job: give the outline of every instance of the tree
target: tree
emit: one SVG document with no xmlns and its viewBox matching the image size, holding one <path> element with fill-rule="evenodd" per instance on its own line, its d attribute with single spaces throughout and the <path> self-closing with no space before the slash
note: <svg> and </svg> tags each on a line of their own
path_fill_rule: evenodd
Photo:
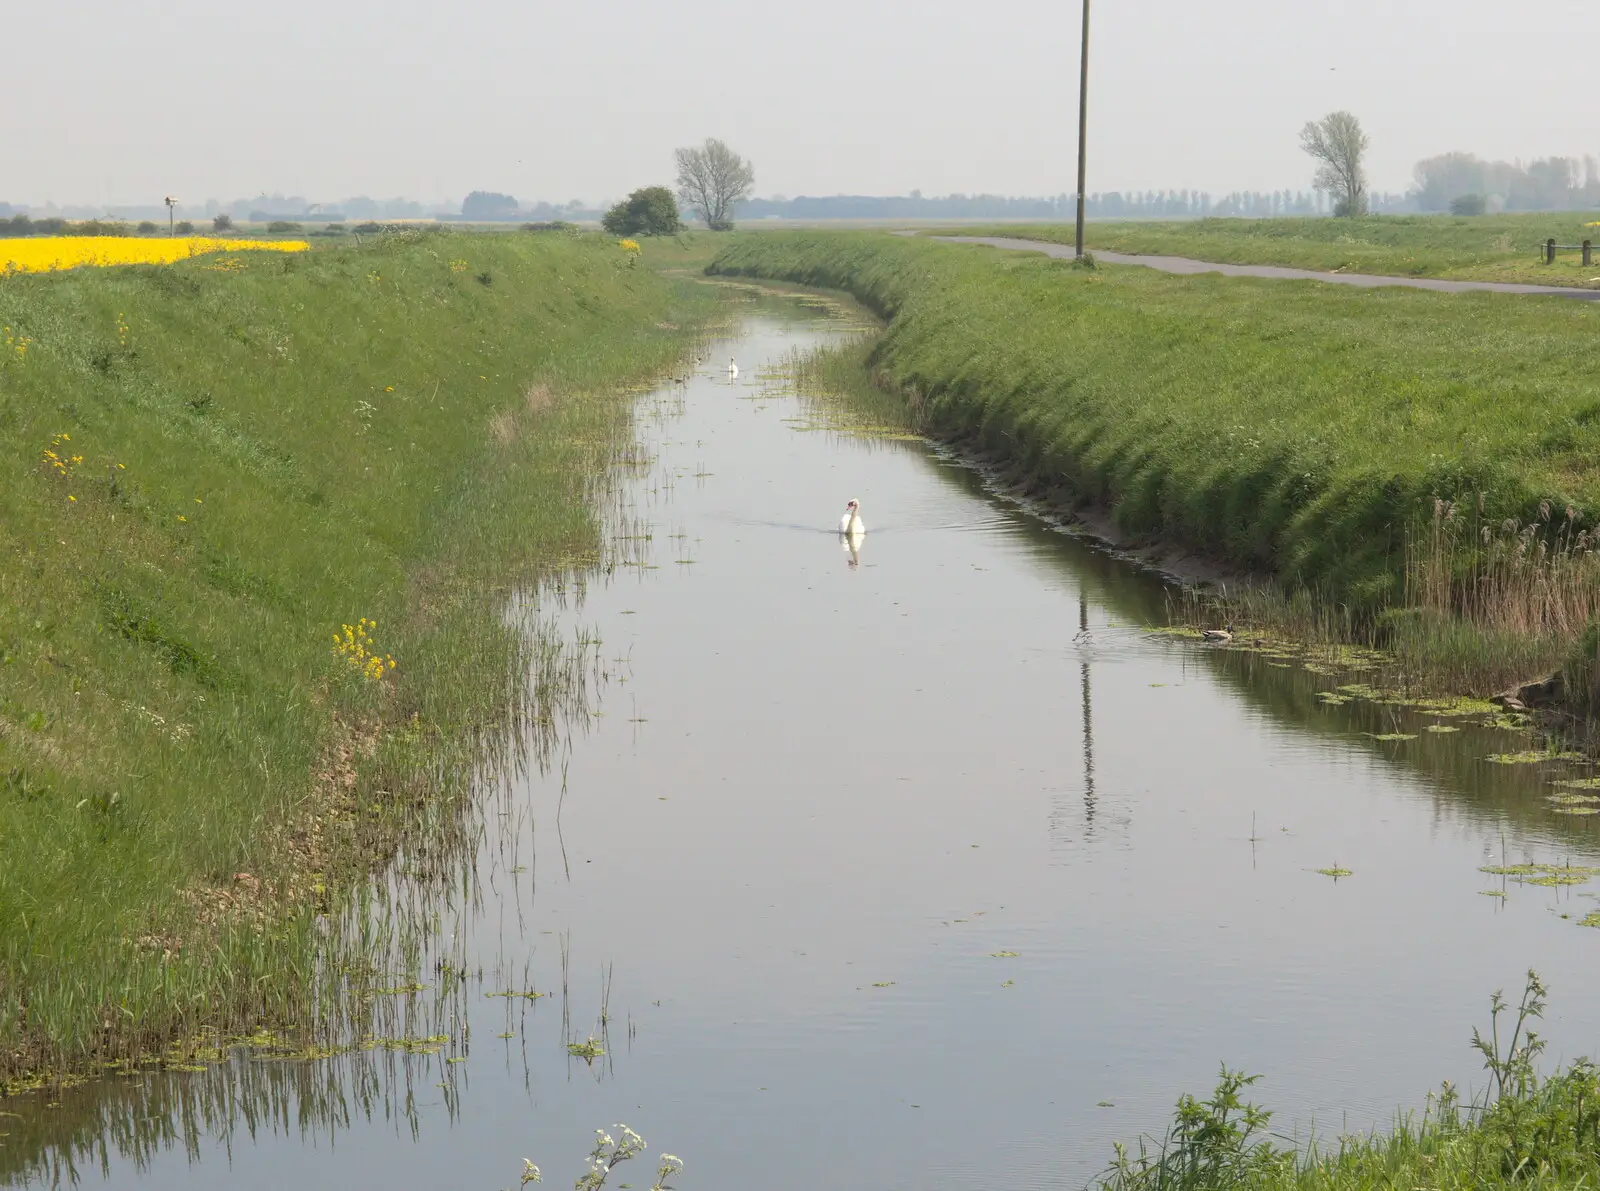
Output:
<svg viewBox="0 0 1600 1191">
<path fill-rule="evenodd" d="M 493 221 L 515 219 L 518 215 L 518 205 L 516 199 L 512 196 L 494 192 L 474 191 L 467 196 L 462 205 L 462 215 L 464 219 L 475 221 Z"/>
<path fill-rule="evenodd" d="M 754 183 L 753 166 L 723 142 L 709 137 L 701 147 L 678 148 L 675 152 L 678 174 L 677 180 L 679 197 L 703 219 L 711 230 L 731 230 L 734 205 L 751 194 Z"/>
<path fill-rule="evenodd" d="M 639 189 L 611 208 L 603 218 L 602 225 L 607 232 L 620 236 L 646 235 L 653 236 L 674 234 L 680 230 L 681 224 L 677 203 L 671 191 L 665 187 L 658 186 Z"/>
<path fill-rule="evenodd" d="M 220 233 L 232 230 L 233 226 L 233 222 L 231 216 L 225 213 L 219 213 L 213 217 L 213 228 L 215 232 Z"/>
<path fill-rule="evenodd" d="M 1355 216 L 1365 214 L 1367 209 L 1367 190 L 1363 159 L 1369 143 L 1356 116 L 1346 111 L 1338 111 L 1305 125 L 1301 134 L 1301 148 L 1319 162 L 1314 181 L 1316 188 L 1330 193 L 1334 198 L 1334 214 L 1340 216 Z"/>
</svg>

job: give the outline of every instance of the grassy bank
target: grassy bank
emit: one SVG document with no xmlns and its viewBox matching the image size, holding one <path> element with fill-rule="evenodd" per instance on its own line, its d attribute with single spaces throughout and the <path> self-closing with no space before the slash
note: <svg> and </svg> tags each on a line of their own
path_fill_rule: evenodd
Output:
<svg viewBox="0 0 1600 1191">
<path fill-rule="evenodd" d="M 1186 221 L 1092 222 L 1086 226 L 1086 244 L 1093 250 L 1180 256 L 1220 263 L 1279 265 L 1318 270 L 1449 279 L 1518 282 L 1600 288 L 1600 266 L 1585 269 L 1577 252 L 1559 253 L 1553 266 L 1542 263 L 1540 248 L 1552 236 L 1562 245 L 1578 245 L 1585 239 L 1600 241 L 1600 228 L 1583 226 L 1600 215 L 1571 212 L 1460 217 L 1443 215 L 1377 216 L 1358 218 L 1205 219 Z M 945 229 L 951 234 L 1009 236 L 1072 244 L 1076 231 L 1071 225 L 1005 225 Z"/>
<path fill-rule="evenodd" d="M 231 1029 L 309 1020 L 317 997 L 364 976 L 349 965 L 330 971 L 320 923 L 409 830 L 419 832 L 411 867 L 426 870 L 467 778 L 526 705 L 561 695 L 522 676 L 559 668 L 504 619 L 507 591 L 596 555 L 595 479 L 629 438 L 629 391 L 675 358 L 704 303 L 600 238 L 399 234 L 298 256 L 214 257 L 170 265 L 0 279 L 0 504 L 0 918 L 0 1078 L 127 1058 L 206 1026 Z"/>
<path fill-rule="evenodd" d="M 1342 623 L 1370 623 L 1400 605 L 1422 610 L 1390 626 L 1443 651 L 1470 654 L 1477 669 L 1469 685 L 1494 687 L 1556 663 L 1594 610 L 1588 527 L 1600 509 L 1600 423 L 1585 358 L 1600 312 L 1558 300 L 1335 289 L 1310 283 L 1171 277 L 1135 268 L 1085 270 L 1047 259 L 882 235 L 761 233 L 738 237 L 718 255 L 712 269 L 847 290 L 891 320 L 866 365 L 935 435 L 963 441 L 1064 503 L 1107 505 L 1124 532 L 1171 538 L 1239 567 L 1264 572 L 1341 608 Z M 1439 628 L 1464 619 L 1474 632 L 1453 642 Z"/>
<path fill-rule="evenodd" d="M 1159 1140 L 1144 1138 L 1132 1150 L 1118 1145 L 1114 1163 L 1095 1185 L 1097 1191 L 1222 1191 L 1226 1188 L 1255 1188 L 1261 1191 L 1363 1191 L 1370 1188 L 1571 1188 L 1593 1186 L 1600 1178 L 1600 1072 L 1584 1058 L 1548 1076 L 1536 1069 L 1545 1045 L 1534 1030 L 1543 1012 L 1545 991 L 1537 975 L 1530 971 L 1521 1001 L 1512 1009 L 1497 993 L 1492 1002 L 1492 1027 L 1484 1034 L 1474 1029 L 1471 1042 L 1483 1057 L 1486 1076 L 1481 1093 L 1470 1099 L 1446 1082 L 1420 1115 L 1402 1115 L 1389 1132 L 1324 1139 L 1307 1146 L 1285 1145 L 1270 1133 L 1271 1113 L 1245 1099 L 1256 1078 L 1225 1070 L 1210 1098 L 1181 1097 L 1169 1133 Z"/>
</svg>

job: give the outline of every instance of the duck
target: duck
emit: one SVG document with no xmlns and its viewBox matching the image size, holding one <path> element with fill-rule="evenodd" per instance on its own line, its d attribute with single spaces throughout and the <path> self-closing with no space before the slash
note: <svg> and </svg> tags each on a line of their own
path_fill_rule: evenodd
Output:
<svg viewBox="0 0 1600 1191">
<path fill-rule="evenodd" d="M 1232 640 L 1234 632 L 1234 626 L 1227 624 L 1221 629 L 1207 629 L 1202 631 L 1201 638 L 1207 642 L 1224 643 Z"/>
<path fill-rule="evenodd" d="M 860 503 L 858 499 L 851 498 L 845 506 L 846 512 L 841 518 L 839 528 L 840 533 L 849 537 L 864 534 L 865 526 L 859 515 Z"/>
</svg>

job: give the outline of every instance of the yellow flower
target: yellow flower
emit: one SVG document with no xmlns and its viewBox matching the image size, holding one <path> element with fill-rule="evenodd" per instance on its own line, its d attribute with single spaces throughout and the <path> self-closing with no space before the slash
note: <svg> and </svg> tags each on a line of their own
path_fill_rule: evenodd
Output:
<svg viewBox="0 0 1600 1191">
<path fill-rule="evenodd" d="M 72 502 L 76 502 L 77 498 L 73 495 L 68 494 L 67 499 Z"/>
<path fill-rule="evenodd" d="M 186 522 L 187 518 L 182 515 L 178 515 L 176 519 L 180 522 Z"/>
<path fill-rule="evenodd" d="M 307 241 L 263 241 L 223 240 L 210 237 L 178 237 L 154 239 L 122 237 L 61 236 L 0 241 L 0 273 L 47 271 L 89 266 L 110 266 L 130 264 L 166 264 L 218 251 L 237 250 L 295 252 L 310 250 Z M 119 339 L 126 336 L 125 314 L 118 313 Z"/>
</svg>

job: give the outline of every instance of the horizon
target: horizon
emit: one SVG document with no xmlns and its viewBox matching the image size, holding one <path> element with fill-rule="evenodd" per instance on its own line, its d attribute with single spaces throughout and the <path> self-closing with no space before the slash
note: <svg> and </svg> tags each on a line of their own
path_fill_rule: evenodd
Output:
<svg viewBox="0 0 1600 1191">
<path fill-rule="evenodd" d="M 450 195 L 474 188 L 520 195 L 613 196 L 673 180 L 672 149 L 717 135 L 754 163 L 760 193 L 1057 195 L 1075 189 L 1078 9 L 1022 0 L 982 7 L 943 6 L 910 26 L 893 5 L 823 0 L 804 11 L 728 11 L 702 0 L 661 11 L 633 0 L 609 0 L 581 11 L 478 0 L 468 20 L 420 5 L 333 8 L 290 0 L 273 10 L 273 27 L 305 37 L 261 37 L 261 14 L 178 0 L 163 6 L 112 7 L 103 0 L 29 6 L 7 20 L 16 46 L 72 45 L 73 53 L 20 56 L 0 78 L 0 103 L 30 115 L 9 137 L 0 201 L 110 207 L 232 193 Z M 1131 193 L 1172 187 L 1219 193 L 1309 188 L 1313 167 L 1297 144 L 1301 125 L 1339 108 L 1358 114 L 1371 136 L 1372 189 L 1403 192 L 1416 160 L 1455 149 L 1506 162 L 1600 152 L 1582 67 L 1553 60 L 1548 48 L 1600 35 L 1600 7 L 1577 0 L 1526 0 L 1511 18 L 1492 0 L 1350 0 L 1334 18 L 1275 0 L 1224 0 L 1201 11 L 1172 0 L 1097 9 L 1092 40 L 1088 191 Z M 626 36 L 594 37 L 595 28 L 628 29 Z"/>
</svg>

